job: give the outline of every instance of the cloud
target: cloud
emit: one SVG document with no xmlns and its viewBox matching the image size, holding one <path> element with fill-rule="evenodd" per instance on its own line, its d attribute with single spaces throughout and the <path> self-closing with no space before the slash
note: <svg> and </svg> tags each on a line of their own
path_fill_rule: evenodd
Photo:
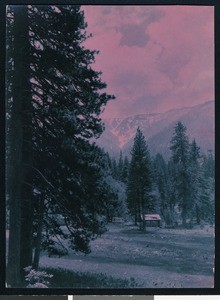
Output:
<svg viewBox="0 0 220 300">
<path fill-rule="evenodd" d="M 108 85 L 108 92 L 115 94 L 116 100 L 109 102 L 105 110 L 105 116 L 123 116 L 143 112 L 159 112 L 178 107 L 194 105 L 214 99 L 214 8 L 210 6 L 171 6 L 84 6 L 85 18 L 89 25 L 88 30 L 95 36 L 87 41 L 86 46 L 92 49 L 100 50 L 100 54 L 96 57 L 94 68 L 103 72 L 102 78 Z"/>
<path fill-rule="evenodd" d="M 137 24 L 126 24 L 128 25 L 123 25 L 121 26 L 119 31 L 121 34 L 120 45 L 122 46 L 126 45 L 131 47 L 132 46 L 145 47 L 147 43 L 149 40 L 149 36 L 146 32 L 146 28 L 145 24 L 135 25 Z"/>
<path fill-rule="evenodd" d="M 120 13 L 120 20 L 123 20 L 123 21 L 116 25 L 116 29 L 121 33 L 120 45 L 122 46 L 126 45 L 130 47 L 134 46 L 141 47 L 145 47 L 150 38 L 147 32 L 148 27 L 151 23 L 158 22 L 162 18 L 164 14 L 160 10 L 156 8 L 151 8 L 144 12 L 142 8 L 137 6 L 130 8 L 132 7 L 124 7 L 122 6 L 116 10 Z M 124 16 L 129 16 L 127 20 L 124 20 Z"/>
<path fill-rule="evenodd" d="M 179 73 L 183 68 L 185 66 L 191 61 L 191 56 L 186 53 L 178 50 L 178 52 L 176 53 L 171 52 L 173 51 L 164 51 L 163 53 L 157 61 L 157 68 L 162 72 L 166 74 L 171 80 L 176 81 L 174 80 L 178 77 Z"/>
</svg>

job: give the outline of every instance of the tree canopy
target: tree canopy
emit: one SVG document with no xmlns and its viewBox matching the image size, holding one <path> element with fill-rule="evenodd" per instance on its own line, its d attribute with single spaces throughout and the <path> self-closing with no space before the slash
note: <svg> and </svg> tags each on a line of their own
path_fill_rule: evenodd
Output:
<svg viewBox="0 0 220 300">
<path fill-rule="evenodd" d="M 130 165 L 128 181 L 127 190 L 128 206 L 131 212 L 135 217 L 135 222 L 139 221 L 143 215 L 148 209 L 148 211 L 152 209 L 151 204 L 151 200 L 150 193 L 152 184 L 151 179 L 152 174 L 151 167 L 150 154 L 144 137 L 140 129 L 138 127 L 134 141 L 133 147 L 131 151 L 131 161 Z"/>
<path fill-rule="evenodd" d="M 36 229 L 38 239 L 42 239 L 42 225 L 51 233 L 43 237 L 48 239 L 47 244 L 54 243 L 54 239 L 58 232 L 70 240 L 71 244 L 74 249 L 87 252 L 89 241 L 102 225 L 97 219 L 97 215 L 102 214 L 97 204 L 99 191 L 100 168 L 97 162 L 97 146 L 90 144 L 89 139 L 100 135 L 103 130 L 102 122 L 99 116 L 106 103 L 115 97 L 100 91 L 107 86 L 101 79 L 101 73 L 93 70 L 92 66 L 97 52 L 86 49 L 83 44 L 87 37 L 84 15 L 79 6 L 71 5 L 58 6 L 25 5 L 21 6 L 9 6 L 7 14 L 8 19 L 7 52 L 7 76 L 10 93 L 7 100 L 11 104 L 8 108 L 8 146 L 9 150 L 8 163 L 8 191 L 10 207 L 10 222 L 9 253 L 7 273 L 8 283 L 13 286 L 18 286 L 24 268 L 32 264 L 32 254 L 33 248 L 37 249 L 40 243 L 33 240 L 33 234 Z M 63 215 L 69 234 L 62 233 L 58 222 L 55 217 L 55 213 Z"/>
</svg>

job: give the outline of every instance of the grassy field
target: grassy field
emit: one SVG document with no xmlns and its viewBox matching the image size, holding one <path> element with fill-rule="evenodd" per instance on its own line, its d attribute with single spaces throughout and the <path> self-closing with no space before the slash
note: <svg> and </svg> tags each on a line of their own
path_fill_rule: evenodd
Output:
<svg viewBox="0 0 220 300">
<path fill-rule="evenodd" d="M 137 227 L 126 224 L 109 224 L 107 233 L 90 243 L 92 251 L 89 255 L 85 255 L 78 253 L 70 252 L 69 255 L 61 258 L 53 257 L 49 258 L 45 255 L 42 256 L 40 263 L 42 267 L 61 269 L 77 273 L 79 272 L 77 279 L 61 282 L 63 280 L 59 279 L 60 285 L 65 286 L 78 287 L 79 285 L 84 288 L 94 287 L 83 275 L 83 273 L 93 277 L 91 282 L 95 282 L 97 288 L 102 287 L 100 282 L 106 282 L 112 287 L 129 287 L 130 283 L 146 288 L 206 288 L 214 286 L 214 278 L 213 274 L 214 260 L 214 229 L 210 227 L 190 229 L 172 229 L 148 228 L 146 233 L 140 231 Z M 105 278 L 99 282 L 93 278 Z"/>
</svg>

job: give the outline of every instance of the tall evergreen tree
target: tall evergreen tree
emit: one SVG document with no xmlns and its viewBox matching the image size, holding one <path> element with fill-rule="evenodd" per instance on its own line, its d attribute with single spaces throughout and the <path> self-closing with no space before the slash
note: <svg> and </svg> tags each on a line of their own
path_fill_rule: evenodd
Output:
<svg viewBox="0 0 220 300">
<path fill-rule="evenodd" d="M 175 165 L 172 160 L 169 160 L 167 166 L 167 178 L 166 195 L 168 206 L 168 214 L 167 218 L 168 224 L 172 226 L 176 226 L 177 225 L 179 220 L 178 216 L 176 212 L 176 207 L 178 204 L 178 193 L 175 186 L 174 181 L 176 177 L 175 174 L 175 169 L 176 171 Z"/>
<path fill-rule="evenodd" d="M 179 202 L 179 206 L 181 210 L 182 220 L 183 226 L 186 226 L 186 222 L 191 210 L 193 206 L 191 196 L 191 183 L 188 166 L 189 166 L 189 142 L 188 137 L 186 133 L 186 128 L 181 122 L 177 122 L 174 128 L 174 133 L 171 142 L 170 148 L 172 152 L 172 156 L 171 158 L 175 166 L 174 184 L 178 195 Z"/>
<path fill-rule="evenodd" d="M 191 181 L 191 193 L 190 191 L 191 201 L 193 206 L 191 212 L 193 218 L 195 213 L 197 219 L 197 223 L 199 224 L 201 220 L 200 215 L 200 202 L 199 187 L 201 180 L 201 170 L 200 161 L 199 161 L 201 157 L 200 153 L 200 149 L 197 145 L 195 138 L 190 145 L 189 156 L 189 174 Z"/>
<path fill-rule="evenodd" d="M 145 214 L 147 210 L 151 209 L 151 199 L 150 195 L 151 187 L 151 167 L 150 154 L 144 137 L 140 129 L 138 127 L 134 142 L 134 144 L 131 153 L 132 156 L 130 165 L 127 192 L 128 206 L 132 215 L 134 215 L 136 224 L 140 219 Z"/>
<path fill-rule="evenodd" d="M 126 185 L 128 181 L 129 171 L 129 163 L 128 158 L 129 157 L 125 156 L 123 164 L 122 179 L 122 180 Z"/>
<path fill-rule="evenodd" d="M 25 121 L 26 117 L 29 121 L 29 112 L 27 107 L 31 100 L 30 88 L 29 65 L 30 54 L 28 41 L 26 38 L 28 34 L 28 11 L 26 6 L 23 10 L 15 9 L 13 17 L 13 28 L 9 28 L 13 33 L 13 41 L 14 43 L 13 50 L 9 50 L 11 55 L 13 52 L 13 77 L 11 75 L 12 69 L 8 70 L 8 78 L 13 78 L 12 82 L 7 84 L 11 85 L 11 90 L 13 97 L 13 105 L 11 105 L 10 118 L 10 137 L 8 138 L 9 152 L 7 174 L 7 188 L 9 196 L 10 214 L 9 218 L 10 222 L 9 227 L 10 231 L 9 240 L 8 267 L 7 277 L 8 283 L 12 286 L 17 286 L 20 282 L 20 275 L 22 264 L 21 249 L 23 249 L 29 258 L 30 252 L 30 247 L 26 250 L 24 249 L 21 237 L 23 233 L 22 230 L 24 222 L 24 203 L 29 196 L 31 201 L 32 197 L 28 191 L 28 195 L 24 195 L 24 189 L 28 186 L 25 185 L 27 177 L 26 168 L 24 164 L 26 160 L 25 154 L 29 158 L 29 154 L 26 150 L 28 130 L 30 130 L 31 124 Z M 30 227 L 29 217 L 27 221 Z M 29 240 L 29 234 L 25 235 Z M 21 196 L 25 196 L 25 201 L 24 200 Z M 9 62 L 12 58 L 8 57 Z M 27 211 L 29 211 L 29 206 L 28 204 Z M 11 97 L 9 101 L 11 102 Z"/>
<path fill-rule="evenodd" d="M 215 174 L 215 163 L 213 155 L 213 152 L 210 150 L 209 150 L 207 155 L 203 155 L 203 166 L 204 174 L 205 178 L 214 178 Z"/>
<path fill-rule="evenodd" d="M 116 159 L 113 157 L 112 159 L 111 166 L 112 172 L 112 176 L 116 179 L 118 179 L 118 168 Z"/>
<path fill-rule="evenodd" d="M 10 98 L 11 108 L 10 123 L 11 127 L 8 142 L 10 155 L 8 161 L 8 190 L 10 201 L 10 224 L 9 253 L 7 273 L 8 283 L 13 286 L 18 286 L 23 267 L 31 264 L 32 254 L 33 215 L 40 222 L 44 218 L 44 226 L 56 227 L 54 222 L 50 222 L 46 219 L 50 219 L 48 212 L 54 213 L 54 207 L 65 217 L 65 221 L 70 233 L 73 247 L 83 251 L 87 251 L 89 241 L 94 230 L 92 224 L 98 223 L 95 217 L 100 211 L 99 207 L 94 205 L 99 192 L 97 183 L 100 177 L 100 169 L 95 161 L 96 157 L 96 150 L 87 140 L 92 137 L 98 137 L 104 129 L 99 115 L 103 107 L 112 96 L 99 92 L 107 85 L 100 80 L 101 73 L 94 71 L 91 66 L 94 61 L 94 57 L 97 52 L 88 50 L 81 44 L 87 39 L 85 18 L 79 6 L 21 6 L 9 7 L 12 11 L 9 17 L 13 19 L 8 29 L 12 34 L 8 35 L 8 61 L 13 67 L 8 69 L 8 84 L 11 88 L 12 93 Z M 23 226 L 26 216 L 30 226 Z M 34 196 L 36 207 L 33 206 L 31 200 Z M 46 199 L 39 205 L 39 198 Z M 35 261 L 36 266 L 38 259 L 37 254 Z M 37 213 L 34 215 L 34 207 Z"/>
<path fill-rule="evenodd" d="M 195 209 L 194 213 L 196 217 L 197 223 L 198 225 L 203 221 L 212 223 L 214 219 L 214 183 L 213 178 L 214 164 L 212 155 L 209 154 L 207 161 L 200 153 L 200 149 L 194 140 L 191 145 L 191 165 L 190 163 L 191 176 L 193 184 L 192 188 L 195 201 Z"/>
<path fill-rule="evenodd" d="M 199 179 L 199 188 L 198 192 L 199 200 L 197 206 L 196 215 L 197 219 L 197 223 L 206 222 L 210 224 L 214 223 L 215 208 L 214 197 L 214 182 L 211 180 L 207 179 L 203 176 L 202 175 Z"/>
<path fill-rule="evenodd" d="M 154 176 L 157 186 L 160 197 L 160 210 L 161 214 L 167 225 L 171 225 L 172 223 L 172 216 L 173 212 L 171 208 L 170 202 L 171 200 L 169 186 L 169 178 L 168 169 L 165 161 L 162 155 L 158 153 L 155 158 L 154 161 Z"/>
<path fill-rule="evenodd" d="M 117 169 L 118 167 L 118 179 L 122 181 L 123 179 L 123 158 L 122 151 L 120 151 L 120 154 Z"/>
<path fill-rule="evenodd" d="M 109 154 L 107 151 L 106 155 L 107 161 L 107 165 L 108 169 L 110 169 L 111 171 L 112 167 L 112 162 Z"/>
</svg>

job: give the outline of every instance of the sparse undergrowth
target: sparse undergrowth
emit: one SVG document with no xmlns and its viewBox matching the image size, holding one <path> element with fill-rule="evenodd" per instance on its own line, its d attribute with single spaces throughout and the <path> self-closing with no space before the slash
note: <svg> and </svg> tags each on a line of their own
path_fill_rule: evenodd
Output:
<svg viewBox="0 0 220 300">
<path fill-rule="evenodd" d="M 50 283 L 50 288 L 58 287 L 62 288 L 66 287 L 71 288 L 130 288 L 141 287 L 141 285 L 135 282 L 134 278 L 131 277 L 130 280 L 117 278 L 119 279 L 114 278 L 111 276 L 107 276 L 103 273 L 97 274 L 92 274 L 88 272 L 82 273 L 84 272 L 75 272 L 60 268 L 46 268 L 43 270 L 48 273 L 53 274 L 53 278 L 51 278 Z"/>
</svg>

